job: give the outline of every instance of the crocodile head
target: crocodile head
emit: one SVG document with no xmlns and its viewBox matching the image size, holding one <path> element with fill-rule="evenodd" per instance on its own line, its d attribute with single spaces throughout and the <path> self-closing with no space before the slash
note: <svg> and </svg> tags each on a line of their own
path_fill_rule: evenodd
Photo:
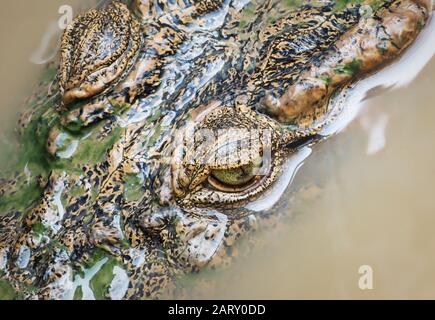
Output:
<svg viewBox="0 0 435 320">
<path fill-rule="evenodd" d="M 256 229 L 266 220 L 275 219 L 284 214 L 273 206 L 277 188 L 284 190 L 289 180 L 288 162 L 307 144 L 313 144 L 323 139 L 322 130 L 341 110 L 330 101 L 333 95 L 359 78 L 398 56 L 417 36 L 431 11 L 429 1 L 402 0 L 355 4 L 342 8 L 329 1 L 291 6 L 282 1 L 231 1 L 227 0 L 159 1 L 137 0 L 128 5 L 113 1 L 76 18 L 63 35 L 58 75 L 48 97 L 42 89 L 31 101 L 34 107 L 21 118 L 22 144 L 27 156 L 25 170 L 2 184 L 0 206 L 3 212 L 0 222 L 0 267 L 3 277 L 28 298 L 73 298 L 79 289 L 83 298 L 154 298 L 175 286 L 177 276 L 209 266 L 217 266 L 235 259 L 236 240 Z M 20 201 L 18 196 L 27 197 L 29 182 L 35 197 Z"/>
</svg>

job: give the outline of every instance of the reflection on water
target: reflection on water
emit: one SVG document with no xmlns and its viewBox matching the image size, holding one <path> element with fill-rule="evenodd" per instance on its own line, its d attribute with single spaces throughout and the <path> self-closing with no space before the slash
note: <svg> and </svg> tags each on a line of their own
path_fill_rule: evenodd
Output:
<svg viewBox="0 0 435 320">
<path fill-rule="evenodd" d="M 316 146 L 296 175 L 292 185 L 283 197 L 292 197 L 288 208 L 293 218 L 279 231 L 266 230 L 256 235 L 266 243 L 221 272 L 204 273 L 198 278 L 214 281 L 214 289 L 193 291 L 192 297 L 198 298 L 435 298 L 435 200 L 433 196 L 433 182 L 435 178 L 435 151 L 432 147 L 435 140 L 435 116 L 433 83 L 435 79 L 435 59 L 432 60 L 414 81 L 407 86 L 372 97 L 364 106 L 359 115 L 342 133 Z M 7 50 L 0 51 L 0 73 L 2 77 L 0 89 L 1 127 L 13 127 L 22 99 L 28 96 L 38 81 L 38 76 L 27 76 L 41 71 L 43 67 L 31 63 L 29 58 L 37 49 L 50 22 L 58 18 L 57 10 L 61 4 L 70 4 L 74 7 L 83 2 L 78 0 L 4 2 L 0 22 L 0 39 L 9 39 Z M 360 265 L 370 265 L 373 269 L 375 289 L 362 291 L 358 287 Z"/>
</svg>

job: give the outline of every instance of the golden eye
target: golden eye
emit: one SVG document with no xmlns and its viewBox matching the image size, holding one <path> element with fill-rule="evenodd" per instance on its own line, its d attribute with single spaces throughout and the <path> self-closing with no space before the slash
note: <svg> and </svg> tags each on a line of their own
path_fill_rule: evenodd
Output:
<svg viewBox="0 0 435 320">
<path fill-rule="evenodd" d="M 262 160 L 263 159 L 259 158 L 246 165 L 235 168 L 225 169 L 216 169 L 212 170 L 210 175 L 208 179 L 209 184 L 219 191 L 230 192 L 239 192 L 245 190 L 254 185 L 262 178 L 258 174 L 260 169 L 262 165 Z"/>
</svg>

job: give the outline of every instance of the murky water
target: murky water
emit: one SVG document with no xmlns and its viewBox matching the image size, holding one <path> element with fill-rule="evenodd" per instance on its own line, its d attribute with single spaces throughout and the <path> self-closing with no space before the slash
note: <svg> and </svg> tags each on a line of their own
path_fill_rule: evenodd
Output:
<svg viewBox="0 0 435 320">
<path fill-rule="evenodd" d="M 381 90 L 364 105 L 359 114 L 343 132 L 316 146 L 299 171 L 293 183 L 284 195 L 291 198 L 289 209 L 293 218 L 278 232 L 267 230 L 258 234 L 266 243 L 226 269 L 218 272 L 204 273 L 198 277 L 216 282 L 215 289 L 192 293 L 194 298 L 435 298 L 435 199 L 433 195 L 435 176 L 435 150 L 433 146 L 435 139 L 435 93 L 433 86 L 435 79 L 435 59 L 432 59 L 410 84 L 399 89 Z M 1 134 L 14 127 L 23 100 L 29 95 L 36 84 L 43 66 L 34 63 L 50 56 L 50 49 L 46 52 L 39 47 L 44 37 L 50 30 L 50 21 L 57 22 L 59 5 L 69 4 L 77 9 L 84 1 L 47 0 L 35 2 L 36 1 L 4 2 L 0 17 L 0 38 L 4 49 L 0 53 L 0 85 Z M 358 269 L 367 264 L 373 271 L 373 290 L 362 290 L 358 287 L 360 276 Z"/>
<path fill-rule="evenodd" d="M 38 76 L 44 68 L 43 61 L 52 56 L 57 40 L 61 31 L 57 26 L 58 21 L 61 16 L 58 11 L 61 6 L 70 5 L 75 13 L 87 7 L 91 1 L 69 0 L 54 0 L 34 1 L 28 0 L 19 2 L 9 1 L 4 1 L 0 15 L 0 38 L 2 42 L 2 50 L 0 50 L 0 74 L 1 78 L 0 95 L 0 108 L 1 112 L 0 123 L 1 128 L 5 126 L 12 127 L 17 119 L 17 114 L 24 106 L 23 102 L 32 92 L 40 79 Z"/>
</svg>

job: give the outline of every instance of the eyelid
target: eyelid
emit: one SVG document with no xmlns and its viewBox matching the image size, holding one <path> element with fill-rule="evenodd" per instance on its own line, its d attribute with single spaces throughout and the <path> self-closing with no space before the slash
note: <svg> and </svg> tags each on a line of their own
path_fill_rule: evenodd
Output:
<svg viewBox="0 0 435 320">
<path fill-rule="evenodd" d="M 293 140 L 286 144 L 285 147 L 292 150 L 295 149 L 299 149 L 303 147 L 311 144 L 318 141 L 322 140 L 325 137 L 319 134 L 313 134 L 315 135 L 311 135 L 297 139 L 298 140 Z"/>
<path fill-rule="evenodd" d="M 231 186 L 223 183 L 211 175 L 207 178 L 207 182 L 216 190 L 230 193 L 235 193 L 244 191 L 249 189 L 254 186 L 263 179 L 261 176 L 254 176 L 251 180 L 244 184 L 239 186 Z"/>
</svg>

